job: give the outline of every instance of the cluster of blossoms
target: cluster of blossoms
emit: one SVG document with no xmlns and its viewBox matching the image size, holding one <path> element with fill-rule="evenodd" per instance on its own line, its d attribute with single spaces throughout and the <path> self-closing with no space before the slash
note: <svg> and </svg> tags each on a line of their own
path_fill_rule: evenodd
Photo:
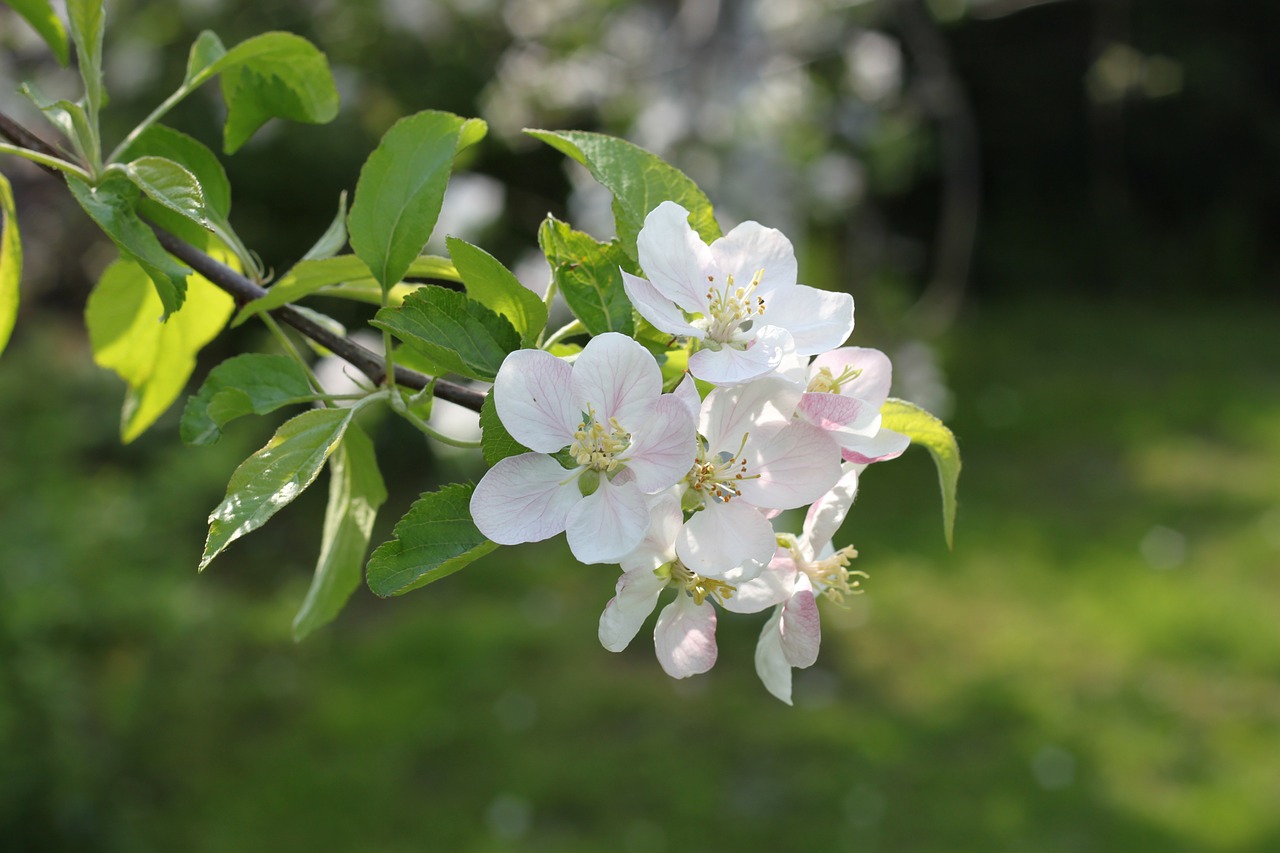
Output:
<svg viewBox="0 0 1280 853">
<path fill-rule="evenodd" d="M 480 532 L 501 545 L 543 540 L 564 531 L 574 556 L 584 563 L 619 564 L 623 572 L 600 620 L 599 640 L 613 652 L 627 647 L 668 587 L 676 594 L 658 616 L 653 638 L 664 671 L 677 679 L 708 671 L 716 662 L 717 607 L 742 614 L 771 610 L 756 651 L 756 669 L 769 692 L 790 703 L 792 669 L 813 664 L 820 642 L 817 596 L 839 600 L 858 591 L 860 573 L 848 567 L 856 552 L 830 543 L 855 498 L 859 474 L 869 464 L 901 455 L 909 441 L 904 435 L 882 428 L 880 411 L 890 389 L 891 367 L 887 357 L 874 349 L 841 346 L 853 331 L 853 298 L 797 284 L 794 248 L 779 231 L 748 221 L 708 246 L 690 227 L 686 209 L 667 201 L 649 214 L 637 240 L 644 279 L 623 272 L 626 294 L 647 322 L 689 345 L 688 374 L 667 394 L 656 358 L 637 341 L 615 332 L 596 336 L 570 361 L 540 350 L 520 350 L 507 357 L 492 389 L 497 413 L 511 435 L 532 452 L 501 459 L 476 486 L 470 508 Z M 800 534 L 776 531 L 773 522 L 781 511 L 809 506 Z"/>
</svg>

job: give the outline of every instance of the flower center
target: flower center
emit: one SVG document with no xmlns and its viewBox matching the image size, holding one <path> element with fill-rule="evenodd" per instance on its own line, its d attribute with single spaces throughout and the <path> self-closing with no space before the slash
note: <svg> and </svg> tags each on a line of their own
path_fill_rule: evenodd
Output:
<svg viewBox="0 0 1280 853">
<path fill-rule="evenodd" d="M 864 572 L 847 568 L 850 561 L 858 556 L 854 546 L 846 546 L 828 557 L 811 562 L 806 562 L 793 544 L 790 549 L 798 568 L 807 574 L 818 591 L 837 604 L 843 604 L 846 596 L 864 594 L 860 580 L 870 577 Z"/>
<path fill-rule="evenodd" d="M 717 343 L 730 343 L 736 340 L 739 332 L 747 329 L 754 316 L 764 316 L 765 302 L 761 296 L 752 296 L 764 277 L 764 268 L 756 272 L 751 281 L 746 287 L 736 286 L 732 275 L 727 275 L 723 289 L 716 289 L 714 276 L 707 276 L 711 285 L 706 294 L 709 304 L 709 316 L 703 320 L 709 339 Z"/>
<path fill-rule="evenodd" d="M 863 370 L 859 368 L 847 367 L 836 377 L 830 368 L 823 366 L 810 379 L 806 390 L 810 392 L 839 394 L 842 384 L 851 381 L 859 376 Z"/>
<path fill-rule="evenodd" d="M 692 493 L 696 493 L 704 501 L 708 498 L 725 503 L 742 495 L 736 481 L 759 478 L 759 474 L 747 475 L 748 465 L 743 452 L 750 433 L 744 434 L 742 442 L 737 452 L 731 455 L 725 450 L 708 458 L 706 448 L 699 444 L 698 455 L 686 478 Z"/>
<path fill-rule="evenodd" d="M 631 436 L 618 422 L 616 418 L 610 418 L 607 426 L 597 419 L 593 407 L 588 406 L 588 410 L 582 413 L 582 419 L 574 434 L 574 440 L 570 447 L 570 453 L 578 464 L 599 472 L 611 473 L 619 466 L 618 456 L 630 446 Z"/>
<path fill-rule="evenodd" d="M 656 573 L 661 577 L 666 577 L 669 584 L 688 593 L 694 600 L 696 605 L 701 605 L 709 597 L 722 604 L 736 592 L 736 587 L 724 581 L 701 576 L 686 567 L 678 559 L 659 568 Z"/>
</svg>

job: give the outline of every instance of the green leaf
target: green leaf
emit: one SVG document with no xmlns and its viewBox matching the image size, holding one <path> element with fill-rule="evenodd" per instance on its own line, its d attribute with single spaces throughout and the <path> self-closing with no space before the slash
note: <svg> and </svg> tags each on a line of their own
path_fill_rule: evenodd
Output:
<svg viewBox="0 0 1280 853">
<path fill-rule="evenodd" d="M 106 100 L 102 79 L 102 48 L 104 25 L 103 0 L 67 0 L 67 9 L 71 26 L 71 33 L 76 47 L 79 70 L 85 86 L 89 116 L 95 116 Z"/>
<path fill-rule="evenodd" d="M 480 412 L 479 421 L 482 433 L 482 453 L 487 464 L 491 466 L 504 458 L 529 452 L 529 450 L 514 439 L 507 430 L 498 416 L 492 392 L 485 396 Z"/>
<path fill-rule="evenodd" d="M 525 130 L 528 134 L 550 145 L 586 167 L 597 181 L 610 190 L 615 200 L 614 208 L 618 238 L 627 254 L 634 258 L 636 253 L 636 238 L 646 215 L 664 201 L 675 201 L 689 211 L 692 228 L 708 243 L 722 235 L 709 200 L 691 179 L 656 155 L 621 139 L 605 135 L 578 131 Z"/>
<path fill-rule="evenodd" d="M 136 263 L 121 259 L 110 265 L 101 276 L 86 305 L 86 320 L 96 363 L 117 373 L 129 386 L 122 413 L 121 434 L 126 443 L 136 438 L 164 413 L 184 389 L 196 363 L 196 354 L 221 331 L 235 305 L 231 297 L 197 274 L 191 276 L 186 304 L 165 322 L 160 322 L 164 309 L 146 274 Z"/>
<path fill-rule="evenodd" d="M 387 495 L 370 438 L 356 425 L 352 424 L 329 460 L 330 481 L 328 502 L 321 540 L 321 551 L 310 589 L 293 623 L 293 637 L 298 641 L 329 622 L 338 614 L 360 582 L 361 572 L 378 508 L 385 502 Z"/>
<path fill-rule="evenodd" d="M 625 292 L 619 267 L 625 267 L 635 273 L 634 264 L 617 241 L 602 243 L 549 216 L 539 229 L 538 240 L 552 270 L 554 279 L 570 309 L 592 335 L 613 331 L 632 336 L 634 329 L 633 308 Z"/>
<path fill-rule="evenodd" d="M 954 435 L 938 418 L 912 403 L 890 397 L 881 408 L 883 427 L 907 435 L 913 443 L 924 445 L 931 454 L 938 472 L 942 497 L 944 532 L 948 547 L 952 547 L 956 509 L 956 498 L 958 479 L 961 469 L 960 453 Z"/>
<path fill-rule="evenodd" d="M 208 227 L 203 189 L 195 175 L 178 163 L 164 157 L 148 155 L 140 157 L 124 165 L 124 170 L 129 179 L 149 198 L 173 212 L 185 217 L 204 227 Z"/>
<path fill-rule="evenodd" d="M 16 213 L 16 206 L 9 181 L 0 173 L 0 354 L 5 349 L 16 321 L 20 294 L 19 288 L 22 268 L 22 250 Z"/>
<path fill-rule="evenodd" d="M 201 571 L 233 541 L 261 527 L 278 511 L 293 500 L 314 482 L 325 462 L 341 440 L 351 421 L 353 410 L 348 408 L 311 409 L 284 423 L 266 445 L 243 462 L 231 476 L 225 499 L 214 509 L 209 518 L 209 533 L 199 567 Z"/>
<path fill-rule="evenodd" d="M 202 190 L 206 214 L 212 219 L 225 221 L 231 209 L 231 187 L 224 168 L 216 155 L 205 145 L 188 135 L 163 125 L 150 125 L 121 152 L 121 161 L 136 160 L 143 157 L 158 157 L 173 161 L 181 166 L 195 177 Z"/>
<path fill-rule="evenodd" d="M 492 381 L 507 354 L 520 348 L 520 337 L 508 321 L 481 304 L 459 293 L 438 286 L 426 285 L 411 293 L 399 308 L 383 308 L 377 314 L 371 325 L 389 331 L 406 344 L 446 370 L 476 379 Z"/>
<path fill-rule="evenodd" d="M 66 66 L 69 60 L 68 37 L 62 21 L 57 15 L 48 0 L 7 0 L 8 4 L 35 29 L 52 51 L 60 65 Z"/>
<path fill-rule="evenodd" d="M 347 194 L 345 190 L 340 193 L 338 212 L 329 227 L 303 257 L 303 260 L 321 260 L 331 258 L 337 255 L 345 245 L 347 241 L 346 219 L 347 213 Z"/>
<path fill-rule="evenodd" d="M 339 99 L 325 55 L 307 40 L 291 33 L 271 32 L 252 37 L 227 51 L 214 33 L 206 31 L 198 37 L 190 52 L 184 88 L 190 91 L 215 75 L 222 74 L 221 87 L 228 111 L 224 131 L 224 151 L 234 153 L 268 120 L 275 117 L 306 123 L 326 123 L 337 115 Z"/>
<path fill-rule="evenodd" d="M 212 370 L 197 393 L 189 399 L 184 411 L 180 428 L 182 440 L 189 445 L 205 445 L 215 443 L 221 436 L 223 427 L 236 418 L 251 414 L 263 415 L 313 394 L 306 372 L 294 359 L 284 355 L 249 353 L 227 359 Z"/>
<path fill-rule="evenodd" d="M 123 174 L 111 173 L 95 188 L 69 175 L 66 179 L 73 195 L 83 208 L 114 242 L 125 258 L 135 261 L 152 281 L 163 306 L 163 314 L 166 318 L 181 307 L 187 291 L 187 277 L 192 271 L 177 262 L 163 249 L 152 231 L 139 218 L 134 210 L 140 191 Z"/>
<path fill-rule="evenodd" d="M 381 287 L 373 278 L 366 264 L 355 255 L 343 255 L 332 258 L 300 262 L 268 290 L 267 294 L 246 304 L 231 323 L 235 327 L 254 314 L 295 302 L 311 294 L 330 295 L 381 305 Z M 460 277 L 450 260 L 436 256 L 423 255 L 415 259 L 407 272 L 407 276 L 459 281 Z M 391 305 L 399 305 L 405 296 L 418 287 L 397 285 L 387 296 Z"/>
<path fill-rule="evenodd" d="M 455 484 L 421 496 L 395 526 L 394 538 L 377 547 L 370 559 L 366 571 L 368 587 L 376 594 L 383 597 L 401 594 L 419 588 L 453 573 L 495 549 L 497 545 L 482 535 L 471 518 L 469 502 L 475 486 L 468 484 Z"/>
<path fill-rule="evenodd" d="M 430 237 L 438 218 L 454 157 L 462 141 L 463 119 L 450 113 L 428 110 L 400 120 L 388 130 L 362 168 L 355 192 L 348 224 L 352 248 L 366 263 L 384 290 L 401 280 Z"/>
<path fill-rule="evenodd" d="M 21 84 L 20 91 L 39 108 L 50 122 L 66 137 L 71 141 L 74 149 L 86 161 L 91 161 L 98 148 L 98 139 L 94 128 L 83 105 L 63 99 L 53 100 L 47 99 L 31 81 Z"/>
<path fill-rule="evenodd" d="M 523 347 L 531 347 L 546 324 L 548 313 L 546 304 L 535 294 L 521 284 L 514 274 L 487 252 L 458 238 L 448 237 L 445 243 L 470 297 L 508 319 L 520 335 Z"/>
</svg>

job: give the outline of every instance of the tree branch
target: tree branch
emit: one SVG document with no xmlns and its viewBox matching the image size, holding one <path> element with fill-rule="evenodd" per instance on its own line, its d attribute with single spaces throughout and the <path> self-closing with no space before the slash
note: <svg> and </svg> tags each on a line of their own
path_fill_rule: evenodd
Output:
<svg viewBox="0 0 1280 853">
<path fill-rule="evenodd" d="M 385 381 L 386 371 L 384 359 L 349 338 L 335 333 L 321 326 L 290 305 L 286 305 L 269 312 L 277 319 L 345 360 L 377 384 Z M 268 292 L 255 282 L 160 228 L 152 226 L 161 244 L 166 250 L 242 304 L 264 296 Z M 486 394 L 463 385 L 443 379 L 437 379 L 433 391 L 433 396 L 478 412 Z M 62 157 L 58 151 L 4 114 L 0 112 L 0 134 L 19 146 L 51 156 Z M 432 377 L 396 365 L 394 378 L 397 384 L 419 390 L 426 389 Z"/>
</svg>

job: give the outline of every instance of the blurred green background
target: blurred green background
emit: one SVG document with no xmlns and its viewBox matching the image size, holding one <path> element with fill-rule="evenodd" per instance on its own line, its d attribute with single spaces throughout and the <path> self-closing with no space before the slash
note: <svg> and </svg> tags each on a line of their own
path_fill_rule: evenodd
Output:
<svg viewBox="0 0 1280 853">
<path fill-rule="evenodd" d="M 210 26 L 229 43 L 273 27 L 304 33 L 330 55 L 345 101 L 339 120 L 322 129 L 273 125 L 226 163 L 237 192 L 232 220 L 270 266 L 284 270 L 322 231 L 378 136 L 398 116 L 431 106 L 488 118 L 492 135 L 464 166 L 449 223 L 537 281 L 534 230 L 548 210 L 598 232 L 608 228 L 606 200 L 553 153 L 519 137 L 521 125 L 609 130 L 660 151 L 707 188 L 726 226 L 749 217 L 784 228 L 800 248 L 802 281 L 855 293 L 859 322 L 853 341 L 895 355 L 895 392 L 944 413 L 964 451 L 956 550 L 943 546 L 935 476 L 923 450 L 871 469 L 841 538 L 857 544 L 869 594 L 825 613 L 820 662 L 797 675 L 795 708 L 776 703 L 758 683 L 750 659 L 760 619 L 722 618 L 717 669 L 682 683 L 663 676 L 644 634 L 621 656 L 599 648 L 595 624 L 617 577 L 608 567 L 576 567 L 562 542 L 499 551 L 449 580 L 389 602 L 360 589 L 338 621 L 297 645 L 288 634 L 317 553 L 324 489 L 315 489 L 196 577 L 205 519 L 236 464 L 269 437 L 274 422 L 240 423 L 214 448 L 182 448 L 173 411 L 134 445 L 118 443 L 119 381 L 93 366 L 79 315 L 95 275 L 112 255 L 53 180 L 6 159 L 19 199 L 28 265 L 18 329 L 0 364 L 0 848 L 7 850 L 501 850 L 1264 851 L 1280 849 L 1280 395 L 1279 304 L 1280 58 L 1267 42 L 1280 23 L 1275 4 L 1098 0 L 940 0 L 936 2 L 626 3 L 598 0 L 108 2 L 109 139 L 117 139 L 178 81 L 194 33 Z M 416 433 L 373 423 L 391 494 L 373 538 L 380 542 L 419 491 L 482 472 L 475 462 L 422 448 Z M 0 108 L 38 126 L 13 89 L 33 77 L 51 94 L 74 94 L 74 74 L 51 66 L 32 36 L 5 11 L 0 17 Z M 219 108 L 211 90 L 174 113 L 175 125 L 215 143 Z M 207 349 L 196 378 L 227 354 L 271 345 L 247 325 Z"/>
</svg>

